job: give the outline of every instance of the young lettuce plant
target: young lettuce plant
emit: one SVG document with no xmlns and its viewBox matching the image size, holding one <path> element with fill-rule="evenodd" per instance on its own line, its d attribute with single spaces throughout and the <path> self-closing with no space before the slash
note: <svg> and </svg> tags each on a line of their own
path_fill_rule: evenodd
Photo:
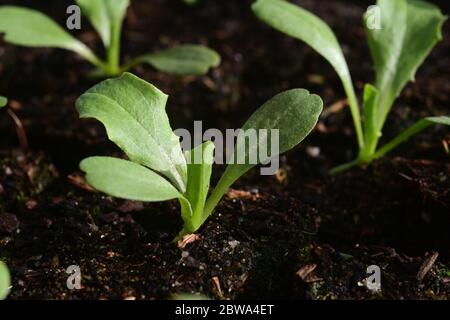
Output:
<svg viewBox="0 0 450 320">
<path fill-rule="evenodd" d="M 106 129 L 109 139 L 121 148 L 130 160 L 107 157 L 90 157 L 80 163 L 81 170 L 86 173 L 86 181 L 96 189 L 109 195 L 119 198 L 150 202 L 179 199 L 184 226 L 178 237 L 193 233 L 202 225 L 234 182 L 254 166 L 248 159 L 257 159 L 256 163 L 266 163 L 274 157 L 291 149 L 301 142 L 312 130 L 316 124 L 322 109 L 322 101 L 319 96 L 310 94 L 305 89 L 294 89 L 278 94 L 267 102 L 248 119 L 237 137 L 235 150 L 244 150 L 245 161 L 235 161 L 229 165 L 208 199 L 208 195 L 215 147 L 211 141 L 206 142 L 183 154 L 178 137 L 172 131 L 165 108 L 168 97 L 154 86 L 129 73 L 125 73 L 119 78 L 106 80 L 90 89 L 77 100 L 76 106 L 81 118 L 94 118 L 102 122 Z M 269 141 L 268 135 L 258 139 L 258 143 L 246 148 L 246 129 L 256 129 L 279 130 L 279 152 L 259 152 Z M 241 151 L 239 160 L 244 157 Z M 234 153 L 231 158 L 237 159 Z"/>
<path fill-rule="evenodd" d="M 201 45 L 181 45 L 161 51 L 146 54 L 136 57 L 121 67 L 120 60 L 121 37 L 122 25 L 131 0 L 76 0 L 76 2 L 100 36 L 106 51 L 106 59 L 102 60 L 82 42 L 76 39 L 50 18 L 38 11 L 27 8 L 15 6 L 0 6 L 0 33 L 5 33 L 5 40 L 12 44 L 30 47 L 53 47 L 73 51 L 81 56 L 97 68 L 92 74 L 96 76 L 117 76 L 139 64 L 146 63 L 158 70 L 177 75 L 201 75 L 207 73 L 210 68 L 215 67 L 220 63 L 220 56 L 214 51 Z"/>
<path fill-rule="evenodd" d="M 438 41 L 442 39 L 441 29 L 446 17 L 442 15 L 438 7 L 421 0 L 378 0 L 377 5 L 380 11 L 381 23 L 381 28 L 367 28 L 369 45 L 373 61 L 376 76 L 375 85 L 366 84 L 363 95 L 363 118 L 361 115 L 348 66 L 336 36 L 328 25 L 318 17 L 300 7 L 283 0 L 257 0 L 252 7 L 255 14 L 267 24 L 291 37 L 298 39 L 306 43 L 321 55 L 333 66 L 340 78 L 347 96 L 359 146 L 359 154 L 356 160 L 333 169 L 330 173 L 337 173 L 348 169 L 356 165 L 370 164 L 375 159 L 382 157 L 412 136 L 433 124 L 450 125 L 450 117 L 439 116 L 423 118 L 380 148 L 379 142 L 386 119 L 395 101 L 407 83 L 414 80 L 415 73 Z M 369 11 L 365 17 L 367 27 L 370 17 Z"/>
</svg>

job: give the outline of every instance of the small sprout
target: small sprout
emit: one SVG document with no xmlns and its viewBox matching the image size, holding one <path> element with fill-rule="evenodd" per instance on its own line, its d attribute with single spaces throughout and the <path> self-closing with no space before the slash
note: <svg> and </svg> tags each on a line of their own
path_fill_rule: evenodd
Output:
<svg viewBox="0 0 450 320">
<path fill-rule="evenodd" d="M 356 133 L 359 150 L 359 154 L 356 160 L 333 169 L 331 173 L 336 173 L 346 170 L 355 165 L 369 164 L 374 160 L 381 157 L 414 135 L 433 124 L 450 125 L 450 117 L 428 117 L 419 121 L 411 127 L 383 146 L 379 148 L 379 142 L 386 119 L 396 99 L 408 82 L 414 80 L 415 73 L 438 41 L 442 39 L 442 26 L 446 19 L 437 6 L 420 0 L 411 1 L 405 0 L 378 0 L 377 4 L 381 17 L 381 28 L 370 28 L 370 24 L 366 23 L 368 36 L 368 40 L 376 74 L 375 85 L 366 84 L 363 95 L 363 118 L 361 114 L 348 66 L 336 36 L 328 25 L 317 16 L 298 6 L 282 0 L 257 0 L 252 7 L 255 14 L 262 20 L 272 27 L 290 36 L 306 43 L 326 59 L 333 67 L 340 78 L 347 95 Z"/>
<path fill-rule="evenodd" d="M 8 269 L 6 265 L 6 264 L 1 261 L 0 262 L 0 300 L 5 300 L 8 295 L 10 290 L 11 284 L 11 277 Z"/>
<path fill-rule="evenodd" d="M 7 98 L 6 98 L 2 96 L 0 96 L 0 108 L 2 108 L 6 106 L 8 101 Z"/>
<path fill-rule="evenodd" d="M 86 181 L 96 189 L 109 195 L 124 199 L 153 202 L 179 199 L 184 226 L 176 240 L 182 239 L 185 235 L 196 232 L 211 214 L 223 196 L 237 179 L 259 163 L 263 163 L 291 149 L 301 142 L 313 129 L 322 110 L 322 99 L 303 89 L 294 89 L 278 94 L 256 111 L 244 125 L 237 138 L 235 150 L 244 150 L 245 159 L 252 159 L 257 155 L 257 163 L 241 162 L 235 161 L 229 164 L 213 192 L 208 198 L 215 146 L 210 140 L 183 154 L 179 139 L 172 130 L 165 109 L 167 98 L 165 94 L 152 85 L 129 73 L 125 73 L 119 78 L 106 80 L 90 89 L 77 100 L 77 108 L 82 118 L 95 118 L 104 124 L 109 138 L 125 152 L 129 160 L 107 157 L 90 157 L 81 162 L 80 167 L 86 174 Z M 245 132 L 249 129 L 279 129 L 279 146 L 278 153 L 264 153 L 260 151 L 267 139 L 259 139 L 258 143 L 246 149 L 246 137 Z M 233 153 L 232 158 L 237 158 Z"/>
<path fill-rule="evenodd" d="M 0 34 L 5 32 L 5 41 L 17 45 L 32 47 L 53 47 L 72 51 L 80 55 L 97 68 L 92 74 L 99 77 L 116 76 L 141 63 L 146 63 L 161 71 L 178 75 L 201 75 L 207 73 L 209 69 L 220 65 L 220 57 L 215 51 L 200 45 L 181 45 L 165 50 L 136 57 L 121 67 L 120 62 L 121 34 L 123 22 L 131 0 L 76 0 L 77 4 L 99 35 L 106 50 L 106 58 L 104 62 L 89 48 L 82 42 L 76 39 L 50 18 L 41 12 L 31 9 L 15 6 L 0 6 Z"/>
</svg>

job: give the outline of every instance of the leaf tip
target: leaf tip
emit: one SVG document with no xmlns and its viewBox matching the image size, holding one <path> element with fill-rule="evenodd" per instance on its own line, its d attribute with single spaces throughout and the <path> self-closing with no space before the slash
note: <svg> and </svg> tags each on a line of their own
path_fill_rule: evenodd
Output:
<svg viewBox="0 0 450 320">
<path fill-rule="evenodd" d="M 6 106 L 8 101 L 7 98 L 6 98 L 2 96 L 0 96 L 0 108 L 2 108 Z"/>
</svg>

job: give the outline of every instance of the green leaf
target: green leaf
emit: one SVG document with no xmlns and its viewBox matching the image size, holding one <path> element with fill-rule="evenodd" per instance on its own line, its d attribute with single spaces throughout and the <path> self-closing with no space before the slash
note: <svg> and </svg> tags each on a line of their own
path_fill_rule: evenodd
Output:
<svg viewBox="0 0 450 320">
<path fill-rule="evenodd" d="M 186 157 L 188 164 L 188 181 L 187 190 L 184 195 L 189 201 L 192 207 L 192 216 L 183 213 L 183 218 L 185 221 L 185 230 L 188 225 L 190 228 L 189 233 L 195 232 L 203 223 L 202 217 L 206 199 L 208 194 L 212 169 L 212 165 L 214 160 L 214 153 L 215 145 L 210 141 L 208 141 L 190 151 L 186 152 Z"/>
<path fill-rule="evenodd" d="M 89 184 L 99 191 L 118 198 L 149 202 L 162 201 L 178 198 L 182 196 L 172 184 L 156 173 L 145 167 L 130 161 L 109 157 L 92 157 L 84 160 L 80 163 L 80 169 L 86 173 L 86 179 Z"/>
<path fill-rule="evenodd" d="M 8 269 L 6 265 L 1 261 L 0 262 L 0 300 L 6 299 L 7 295 L 8 296 L 11 285 L 11 277 Z"/>
<path fill-rule="evenodd" d="M 127 9 L 130 4 L 130 0 L 75 0 L 81 9 L 83 14 L 88 17 L 92 25 L 100 35 L 105 47 L 109 47 L 111 43 L 112 31 L 113 25 L 117 24 L 121 24 L 126 14 Z"/>
<path fill-rule="evenodd" d="M 0 96 L 0 108 L 5 107 L 8 101 L 6 97 Z"/>
<path fill-rule="evenodd" d="M 367 154 L 369 155 L 374 153 L 377 142 L 381 134 L 377 127 L 377 100 L 379 94 L 375 87 L 369 84 L 366 84 L 364 90 L 363 101 L 364 119 L 364 123 L 365 145 L 363 149 L 360 156 L 363 157 Z"/>
<path fill-rule="evenodd" d="M 350 74 L 346 61 L 341 48 L 335 35 L 329 26 L 321 19 L 317 16 L 300 7 L 283 0 L 258 0 L 252 6 L 253 11 L 259 18 L 272 27 L 294 38 L 305 42 L 326 59 L 334 67 L 342 82 L 345 90 L 348 97 L 359 145 L 362 147 L 364 143 L 363 135 L 361 125 L 359 109 Z"/>
<path fill-rule="evenodd" d="M 167 98 L 165 94 L 152 85 L 129 73 L 124 73 L 121 77 L 104 81 L 90 89 L 77 100 L 76 106 L 81 118 L 95 118 L 103 123 L 106 129 L 109 139 L 117 144 L 127 155 L 131 160 L 161 173 L 170 179 L 181 192 L 185 192 L 187 179 L 187 166 L 179 141 L 179 137 L 173 133 L 165 109 Z"/>
<path fill-rule="evenodd" d="M 441 27 L 446 19 L 442 14 L 437 6 L 423 1 L 411 0 L 378 0 L 381 17 L 381 29 L 368 30 L 369 45 L 376 72 L 376 87 L 380 94 L 378 103 L 377 126 L 381 130 L 394 101 L 408 82 L 414 80 L 415 73 L 438 41 L 442 39 Z"/>
<path fill-rule="evenodd" d="M 147 63 L 161 71 L 177 75 L 202 75 L 207 73 L 210 68 L 217 67 L 220 63 L 221 59 L 218 53 L 213 50 L 203 46 L 197 45 L 181 45 L 172 48 L 140 56 L 131 62 L 127 67 L 128 68 L 141 63 Z"/>
<path fill-rule="evenodd" d="M 258 163 L 262 163 L 291 149 L 301 142 L 312 130 L 315 126 L 317 122 L 323 106 L 323 102 L 319 96 L 311 94 L 306 90 L 302 89 L 293 89 L 281 93 L 272 98 L 253 114 L 245 124 L 237 138 L 235 150 L 245 150 L 245 160 L 252 159 L 257 159 Z M 236 163 L 229 164 L 213 193 L 207 202 L 204 215 L 208 216 L 223 196 L 235 181 L 249 170 L 257 164 L 247 163 L 243 164 Z M 266 129 L 270 132 L 271 129 L 279 129 L 279 148 L 278 153 L 271 153 L 271 145 L 269 136 L 260 135 L 258 139 L 258 143 L 251 144 L 247 149 L 246 144 L 246 129 Z M 231 158 L 238 159 L 234 153 Z"/>
<path fill-rule="evenodd" d="M 5 40 L 10 43 L 17 45 L 32 47 L 51 47 L 64 49 L 73 51 L 79 54 L 95 64 L 101 64 L 89 48 L 72 36 L 47 16 L 35 10 L 13 6 L 2 6 L 0 9 L 0 33 L 5 33 Z"/>
<path fill-rule="evenodd" d="M 238 160 L 236 156 L 236 151 L 240 149 L 245 150 L 245 162 L 248 163 L 248 159 L 257 158 L 260 164 L 291 149 L 301 142 L 312 130 L 315 126 L 322 110 L 323 103 L 319 96 L 310 94 L 306 89 L 295 89 L 286 91 L 275 96 L 267 102 L 249 118 L 242 128 L 242 132 L 238 136 L 236 146 L 232 158 Z M 275 129 L 279 129 L 279 153 L 269 154 L 260 157 L 260 148 L 268 148 L 269 151 L 271 147 L 269 135 L 259 137 L 258 144 L 254 144 L 247 147 L 245 131 L 249 129 L 265 129 L 270 130 Z M 256 165 L 256 164 L 235 164 L 230 164 L 224 174 L 224 179 L 234 183 L 239 177 Z"/>
<path fill-rule="evenodd" d="M 197 293 L 194 294 L 190 293 L 178 293 L 180 294 L 176 294 L 171 297 L 171 300 L 181 300 L 186 301 L 207 300 L 211 300 L 210 298 L 204 295 Z"/>
<path fill-rule="evenodd" d="M 199 0 L 184 0 L 182 1 L 188 5 L 194 5 L 198 4 Z"/>
<path fill-rule="evenodd" d="M 408 140 L 412 136 L 416 134 L 434 124 L 450 126 L 450 117 L 444 116 L 440 116 L 438 117 L 427 117 L 420 120 L 406 130 L 404 131 L 395 138 L 378 150 L 374 155 L 373 159 L 381 158 L 382 157 L 402 143 Z"/>
</svg>

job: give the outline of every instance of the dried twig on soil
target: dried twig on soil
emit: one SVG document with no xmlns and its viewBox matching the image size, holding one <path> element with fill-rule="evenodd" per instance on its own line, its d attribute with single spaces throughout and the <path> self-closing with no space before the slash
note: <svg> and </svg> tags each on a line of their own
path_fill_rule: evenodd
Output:
<svg viewBox="0 0 450 320">
<path fill-rule="evenodd" d="M 76 174 L 72 174 L 67 176 L 71 184 L 75 185 L 77 187 L 89 192 L 96 192 L 96 190 L 89 185 L 82 176 Z"/>
<path fill-rule="evenodd" d="M 431 270 L 439 255 L 439 253 L 437 252 L 433 252 L 429 254 L 423 262 L 416 276 L 417 280 L 422 281 L 423 279 L 430 270 Z"/>
<path fill-rule="evenodd" d="M 212 278 L 212 281 L 214 286 L 218 293 L 221 298 L 223 298 L 223 293 L 221 287 L 219 278 L 216 276 Z"/>
<path fill-rule="evenodd" d="M 21 148 L 25 150 L 28 149 L 28 145 L 29 146 L 27 137 L 26 132 L 21 120 L 19 118 L 11 109 L 7 109 L 7 112 L 14 122 L 16 129 L 16 131 Z"/>
<path fill-rule="evenodd" d="M 297 275 L 305 282 L 307 283 L 319 281 L 322 279 L 316 277 L 312 275 L 312 272 L 316 269 L 317 265 L 315 264 L 309 264 L 305 265 L 296 272 L 296 276 Z"/>
<path fill-rule="evenodd" d="M 257 200 L 259 196 L 258 194 L 254 194 L 251 192 L 241 190 L 231 189 L 230 190 L 226 195 L 228 199 L 240 199 L 256 201 Z"/>
<path fill-rule="evenodd" d="M 198 235 L 194 234 L 188 234 L 190 235 L 185 235 L 182 239 L 177 242 L 177 244 L 178 248 L 182 249 L 186 247 L 187 244 L 191 243 L 200 239 L 200 238 Z"/>
</svg>

